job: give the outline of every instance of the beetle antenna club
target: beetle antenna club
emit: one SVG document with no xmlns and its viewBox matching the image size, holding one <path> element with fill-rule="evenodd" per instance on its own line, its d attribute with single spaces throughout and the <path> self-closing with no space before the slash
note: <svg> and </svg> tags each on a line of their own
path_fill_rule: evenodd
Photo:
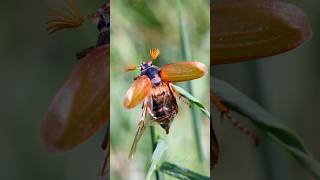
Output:
<svg viewBox="0 0 320 180">
<path fill-rule="evenodd" d="M 156 60 L 157 58 L 160 54 L 160 50 L 157 48 L 151 48 L 150 51 L 151 60 L 144 62 L 139 66 L 135 65 L 132 65 L 126 68 L 125 70 L 126 72 L 131 71 L 133 71 L 137 69 L 138 68 L 145 68 L 143 67 L 145 63 L 146 64 L 147 64 L 151 65 L 153 60 Z"/>
<path fill-rule="evenodd" d="M 156 60 L 157 58 L 160 54 L 160 50 L 157 48 L 151 48 L 150 51 L 150 55 L 152 60 Z"/>
<path fill-rule="evenodd" d="M 137 69 L 139 67 L 135 65 L 132 65 L 128 67 L 125 69 L 126 72 L 131 71 L 133 71 Z"/>
<path fill-rule="evenodd" d="M 49 19 L 47 22 L 47 30 L 49 34 L 49 35 L 61 30 L 65 29 L 74 28 L 78 27 L 82 25 L 85 19 L 85 18 L 81 16 L 79 8 L 76 5 L 74 1 L 75 0 L 69 0 L 67 4 L 66 5 L 65 9 L 61 10 L 54 10 L 48 15 Z"/>
<path fill-rule="evenodd" d="M 75 28 L 80 27 L 83 23 L 86 20 L 90 19 L 96 22 L 99 33 L 99 37 L 96 44 L 97 47 L 101 45 L 108 44 L 110 41 L 109 33 L 110 31 L 110 8 L 109 3 L 104 3 L 98 10 L 98 11 L 85 17 L 81 15 L 80 11 L 76 4 L 74 0 L 68 0 L 68 3 L 66 4 L 64 9 L 60 10 L 54 10 L 48 15 L 49 19 L 47 22 L 47 30 L 49 34 L 49 35 L 61 30 Z"/>
</svg>

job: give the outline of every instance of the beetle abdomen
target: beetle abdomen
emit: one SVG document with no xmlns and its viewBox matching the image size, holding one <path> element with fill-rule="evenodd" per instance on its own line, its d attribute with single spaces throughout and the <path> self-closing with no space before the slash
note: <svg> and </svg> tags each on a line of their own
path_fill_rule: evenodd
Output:
<svg viewBox="0 0 320 180">
<path fill-rule="evenodd" d="M 152 111 L 154 116 L 153 117 L 157 123 L 159 123 L 166 131 L 166 133 L 169 133 L 169 130 L 171 123 L 177 114 L 178 112 L 178 108 L 175 97 L 174 96 L 169 87 L 166 83 L 162 82 L 161 81 L 160 85 L 152 87 L 152 94 L 153 106 Z"/>
</svg>

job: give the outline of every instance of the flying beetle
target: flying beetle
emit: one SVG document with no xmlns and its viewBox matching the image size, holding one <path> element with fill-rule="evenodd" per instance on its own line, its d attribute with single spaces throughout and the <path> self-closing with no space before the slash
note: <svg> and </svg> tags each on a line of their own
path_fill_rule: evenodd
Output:
<svg viewBox="0 0 320 180">
<path fill-rule="evenodd" d="M 95 133 L 102 125 L 106 124 L 106 131 L 102 146 L 105 151 L 105 157 L 100 176 L 107 176 L 108 170 L 109 142 L 109 125 L 108 121 L 109 115 L 109 70 L 108 66 L 109 60 L 109 46 L 110 22 L 109 18 L 110 12 L 108 3 L 104 3 L 96 12 L 85 17 L 81 16 L 78 8 L 73 0 L 69 0 L 65 10 L 56 11 L 49 14 L 49 20 L 47 23 L 47 30 L 49 34 L 62 30 L 81 26 L 85 20 L 92 20 L 96 23 L 98 31 L 98 37 L 95 45 L 85 49 L 76 54 L 78 61 L 77 65 L 69 76 L 66 81 L 54 97 L 49 107 L 42 125 L 42 137 L 47 151 L 52 152 L 61 152 L 69 150 L 83 143 Z"/>
<path fill-rule="evenodd" d="M 146 126 L 145 119 L 148 112 L 152 118 L 151 123 L 159 124 L 165 131 L 168 135 L 171 124 L 178 112 L 178 106 L 175 97 L 180 97 L 179 92 L 171 84 L 175 82 L 187 81 L 199 78 L 203 76 L 207 73 L 207 69 L 204 64 L 195 61 L 189 62 L 178 62 L 164 65 L 160 68 L 154 65 L 153 66 L 153 61 L 157 59 L 160 54 L 160 50 L 156 48 L 151 48 L 150 53 L 151 59 L 144 61 L 138 66 L 128 68 L 127 71 L 132 71 L 139 68 L 140 72 L 139 76 L 134 78 L 134 82 L 126 93 L 123 104 L 126 109 L 135 108 L 138 104 L 143 103 L 142 112 L 138 125 L 138 129 L 132 145 L 129 156 L 131 159 L 136 149 L 137 144 Z"/>
</svg>

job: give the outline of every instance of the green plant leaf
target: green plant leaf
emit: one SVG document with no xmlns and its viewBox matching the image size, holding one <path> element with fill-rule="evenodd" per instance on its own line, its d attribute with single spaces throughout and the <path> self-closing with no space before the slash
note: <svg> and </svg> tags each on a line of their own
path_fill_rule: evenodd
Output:
<svg viewBox="0 0 320 180">
<path fill-rule="evenodd" d="M 208 180 L 211 179 L 207 176 L 202 175 L 198 173 L 194 172 L 190 170 L 179 166 L 168 162 L 163 162 L 160 167 L 160 171 L 169 175 L 175 177 L 179 179 L 188 180 Z"/>
<path fill-rule="evenodd" d="M 249 118 L 254 125 L 264 132 L 276 143 L 282 147 L 298 162 L 308 171 L 312 174 L 318 179 L 320 179 L 320 164 L 315 160 L 313 158 L 299 137 L 291 130 L 275 118 L 268 112 L 252 100 L 236 89 L 230 85 L 223 81 L 213 77 L 213 91 L 220 97 L 222 102 L 232 110 L 241 114 Z"/>
<path fill-rule="evenodd" d="M 157 145 L 153 153 L 151 161 L 151 165 L 148 171 L 147 175 L 146 180 L 150 180 L 153 172 L 155 171 L 157 166 L 160 162 L 162 157 L 164 154 L 164 153 L 167 149 L 168 148 L 167 145 L 164 140 L 160 139 L 157 141 Z"/>
<path fill-rule="evenodd" d="M 211 51 L 212 55 L 211 64 L 221 64 L 245 61 L 273 55 L 288 51 L 297 47 L 307 40 L 310 39 L 312 34 L 309 22 L 307 18 L 299 8 L 291 4 L 283 2 L 271 0 L 267 1 L 247 0 L 243 0 L 239 1 L 225 1 L 221 3 L 211 3 L 211 27 L 212 31 L 211 40 Z"/>
<path fill-rule="evenodd" d="M 210 114 L 202 103 L 189 93 L 187 91 L 180 87 L 176 85 L 174 85 L 172 84 L 176 91 L 177 90 L 180 94 L 180 95 L 189 100 L 192 104 L 197 106 L 202 113 L 208 118 L 210 119 Z"/>
</svg>

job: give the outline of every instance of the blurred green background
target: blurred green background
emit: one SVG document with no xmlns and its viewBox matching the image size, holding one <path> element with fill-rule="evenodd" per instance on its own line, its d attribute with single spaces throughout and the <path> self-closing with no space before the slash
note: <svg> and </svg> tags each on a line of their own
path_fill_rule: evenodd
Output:
<svg viewBox="0 0 320 180">
<path fill-rule="evenodd" d="M 41 125 L 48 107 L 52 99 L 77 64 L 75 53 L 96 43 L 98 33 L 95 24 L 89 21 L 77 29 L 67 30 L 48 36 L 45 23 L 50 9 L 63 7 L 66 1 L 61 0 L 53 1 L 44 0 L 28 1 L 6 1 L 1 1 L 0 10 L 0 53 L 1 57 L 0 62 L 1 101 L 0 152 L 0 180 L 46 180 L 97 179 L 104 156 L 104 151 L 99 147 L 103 139 L 104 128 L 83 144 L 71 151 L 55 154 L 50 154 L 45 151 L 41 135 Z M 76 1 L 84 16 L 97 11 L 103 1 Z"/>
<path fill-rule="evenodd" d="M 139 66 L 142 61 L 150 58 L 149 49 L 155 47 L 159 48 L 161 52 L 158 60 L 153 62 L 160 67 L 165 64 L 184 60 L 181 51 L 181 41 L 178 15 L 179 9 L 177 5 L 177 1 L 166 0 L 148 1 L 133 1 L 129 0 L 117 1 L 113 0 L 111 3 L 111 75 L 110 79 L 111 85 L 111 99 L 110 104 L 111 112 L 111 179 L 144 179 L 147 171 L 150 165 L 152 153 L 152 147 L 149 128 L 144 134 L 139 143 L 136 154 L 132 160 L 127 159 L 141 113 L 141 104 L 133 109 L 128 110 L 123 107 L 123 100 L 126 92 L 133 82 L 133 78 L 140 74 L 139 70 L 132 72 L 124 72 L 125 68 L 134 64 Z M 193 170 L 202 174 L 209 175 L 209 134 L 209 121 L 201 114 L 199 119 L 201 126 L 201 138 L 205 155 L 205 160 L 202 164 L 198 160 L 193 132 L 190 108 L 185 104 L 178 100 L 178 105 L 180 110 L 171 127 L 169 135 L 165 135 L 164 131 L 160 126 L 156 126 L 156 130 L 161 137 L 165 138 L 168 145 L 168 149 L 164 158 L 165 160 Z M 181 6 L 189 35 L 191 53 L 194 60 L 202 62 L 209 68 L 210 50 L 210 14 L 209 1 L 205 0 L 196 1 L 190 0 L 181 1 Z M 209 73 L 205 77 L 192 81 L 194 95 L 209 108 Z M 185 87 L 185 83 L 179 83 L 180 86 Z M 165 179 L 173 179 L 167 175 Z"/>
<path fill-rule="evenodd" d="M 320 162 L 320 145 L 319 141 L 320 133 L 320 85 L 319 81 L 320 73 L 319 48 L 320 40 L 319 31 L 320 23 L 318 19 L 320 12 L 316 7 L 320 5 L 320 1 L 287 1 L 300 7 L 309 18 L 313 32 L 313 38 L 300 47 L 290 52 L 261 60 L 242 63 L 215 66 L 211 71 L 215 77 L 225 80 L 249 96 L 264 107 L 278 119 L 295 131 L 303 140 L 316 159 Z M 284 151 L 261 134 L 262 144 L 256 149 L 252 144 L 252 140 L 240 132 L 227 121 L 222 124 L 216 115 L 215 118 L 215 128 L 221 148 L 220 163 L 215 171 L 217 180 L 221 179 L 225 180 L 232 179 L 261 180 L 313 180 L 314 178 L 309 174 Z M 253 128 L 244 117 L 236 116 L 246 127 L 251 127 L 259 134 L 259 130 Z"/>
</svg>

